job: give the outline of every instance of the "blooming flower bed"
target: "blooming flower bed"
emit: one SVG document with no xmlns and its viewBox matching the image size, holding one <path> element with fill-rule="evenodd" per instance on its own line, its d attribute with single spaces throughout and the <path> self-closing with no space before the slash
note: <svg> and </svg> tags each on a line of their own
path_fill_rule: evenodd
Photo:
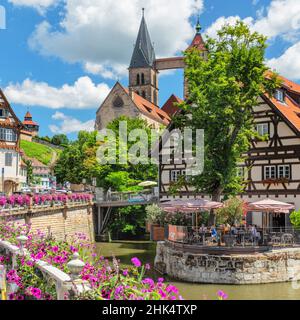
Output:
<svg viewBox="0 0 300 320">
<path fill-rule="evenodd" d="M 150 269 L 150 264 L 143 264 L 136 256 L 131 259 L 132 267 L 126 269 L 122 269 L 118 260 L 114 256 L 111 262 L 102 256 L 98 256 L 95 250 L 95 245 L 88 243 L 87 238 L 83 233 L 76 233 L 69 244 L 65 242 L 56 240 L 48 237 L 43 233 L 39 231 L 35 233 L 30 232 L 30 226 L 3 220 L 0 223 L 0 238 L 18 246 L 17 236 L 26 233 L 28 238 L 25 247 L 30 255 L 26 256 L 19 256 L 17 260 L 18 270 L 11 269 L 11 256 L 0 252 L 0 264 L 5 265 L 7 269 L 7 282 L 15 289 L 9 295 L 9 300 L 53 300 L 57 299 L 55 283 L 50 281 L 46 281 L 40 271 L 36 267 L 37 260 L 42 260 L 48 263 L 66 273 L 70 273 L 67 263 L 71 260 L 74 253 L 78 252 L 82 260 L 86 262 L 79 276 L 79 278 L 87 283 L 91 289 L 82 293 L 71 293 L 65 296 L 65 299 L 82 300 L 181 300 L 183 299 L 178 290 L 174 285 L 165 283 L 164 278 L 159 278 L 157 281 L 147 276 L 147 273 Z M 227 295 L 223 291 L 219 291 L 217 295 L 219 300 L 227 300 Z"/>
<path fill-rule="evenodd" d="M 10 268 L 10 258 L 4 254 L 0 255 L 0 264 L 6 265 L 8 270 L 7 275 L 7 282 L 17 288 L 8 297 L 12 300 L 34 299 L 41 300 L 50 300 L 57 299 L 55 285 L 47 282 L 39 272 L 35 266 L 36 260 L 43 260 L 56 267 L 64 272 L 69 273 L 67 264 L 72 258 L 73 252 L 78 252 L 82 260 L 87 261 L 79 277 L 90 285 L 91 290 L 78 295 L 70 295 L 65 299 L 126 300 L 175 300 L 182 299 L 176 287 L 165 283 L 161 277 L 157 282 L 146 276 L 147 272 L 150 268 L 149 264 L 143 265 L 141 261 L 136 257 L 132 259 L 132 267 L 124 270 L 120 268 L 119 262 L 115 257 L 110 261 L 101 256 L 97 256 L 94 245 L 87 242 L 85 235 L 79 233 L 74 236 L 71 245 L 66 243 L 45 237 L 43 233 L 39 232 L 35 234 L 31 233 L 28 225 L 15 224 L 11 222 L 0 222 L 0 239 L 3 239 L 13 244 L 18 245 L 16 237 L 22 233 L 26 232 L 28 237 L 25 247 L 30 253 L 28 257 L 18 256 L 18 269 L 14 270 Z"/>
<path fill-rule="evenodd" d="M 91 194 L 75 193 L 70 194 L 46 194 L 40 195 L 36 194 L 32 196 L 26 195 L 22 195 L 0 196 L 0 209 L 6 209 L 22 207 L 28 207 L 32 204 L 34 206 L 50 205 L 59 204 L 71 203 L 82 202 L 87 202 L 93 199 Z"/>
</svg>

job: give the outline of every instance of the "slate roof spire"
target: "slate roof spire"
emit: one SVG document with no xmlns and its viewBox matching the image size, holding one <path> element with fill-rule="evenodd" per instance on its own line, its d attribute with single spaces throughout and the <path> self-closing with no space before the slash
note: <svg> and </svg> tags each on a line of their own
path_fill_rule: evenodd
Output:
<svg viewBox="0 0 300 320">
<path fill-rule="evenodd" d="M 131 60 L 130 67 L 130 68 L 134 68 L 153 67 L 156 58 L 155 57 L 155 53 L 148 30 L 144 15 L 144 9 L 142 10 L 143 14 L 136 43 L 135 46 Z"/>
</svg>

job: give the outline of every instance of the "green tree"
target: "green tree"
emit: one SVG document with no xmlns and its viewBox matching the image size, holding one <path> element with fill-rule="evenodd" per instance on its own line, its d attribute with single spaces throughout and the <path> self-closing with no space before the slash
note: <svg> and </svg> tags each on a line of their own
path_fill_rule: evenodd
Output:
<svg viewBox="0 0 300 320">
<path fill-rule="evenodd" d="M 26 182 L 29 187 L 32 184 L 33 180 L 33 169 L 32 162 L 31 160 L 23 159 L 24 162 L 26 166 L 27 173 Z"/>
<path fill-rule="evenodd" d="M 224 224 L 228 223 L 229 225 L 233 225 L 237 223 L 240 224 L 242 221 L 244 211 L 243 210 L 244 201 L 242 200 L 237 197 L 230 197 L 229 199 L 225 201 L 225 207 L 221 208 L 216 211 L 218 224 Z"/>
<path fill-rule="evenodd" d="M 241 155 L 248 150 L 252 137 L 259 137 L 254 128 L 252 111 L 260 96 L 265 93 L 272 95 L 275 89 L 280 84 L 275 74 L 271 73 L 270 77 L 266 78 L 267 67 L 264 61 L 265 50 L 267 46 L 265 37 L 255 32 L 251 32 L 247 26 L 240 21 L 234 26 L 225 25 L 218 33 L 217 39 L 207 39 L 207 46 L 208 52 L 207 57 L 200 56 L 198 51 L 194 49 L 189 51 L 185 54 L 185 60 L 187 67 L 185 72 L 188 82 L 189 100 L 181 106 L 185 110 L 184 115 L 178 116 L 175 122 L 178 126 L 189 126 L 195 129 L 204 129 L 205 135 L 205 149 L 204 172 L 200 175 L 193 178 L 192 183 L 197 190 L 209 194 L 216 201 L 220 201 L 221 195 L 233 195 L 241 192 L 243 187 L 236 173 L 237 165 L 243 160 Z M 211 215 L 211 223 L 215 216 Z"/>
<path fill-rule="evenodd" d="M 150 164 L 131 164 L 130 162 L 126 164 L 119 164 L 118 161 L 114 164 L 101 165 L 97 160 L 97 151 L 103 142 L 97 141 L 97 132 L 90 133 L 83 131 L 79 132 L 77 140 L 69 144 L 62 152 L 58 160 L 55 168 L 55 172 L 58 182 L 61 183 L 68 181 L 72 183 L 81 183 L 84 178 L 90 183 L 92 178 L 97 178 L 97 186 L 106 189 L 110 188 L 114 191 L 137 191 L 142 189 L 137 186 L 140 182 L 147 180 L 156 180 L 158 171 L 157 166 Z M 136 234 L 143 230 L 145 223 L 145 209 L 139 205 L 126 208 L 113 210 L 112 220 L 109 226 L 110 231 L 115 233 L 120 232 L 131 234 Z M 117 161 L 119 156 L 118 150 L 119 142 L 119 125 L 120 121 L 127 121 L 127 134 L 133 130 L 138 129 L 145 129 L 149 139 L 148 143 L 147 156 L 151 146 L 151 130 L 143 119 L 135 118 L 129 118 L 122 116 L 109 124 L 107 128 L 111 130 L 116 134 L 117 154 Z M 128 151 L 136 142 L 128 142 Z"/>
<path fill-rule="evenodd" d="M 300 210 L 296 211 L 293 211 L 290 216 L 290 220 L 293 225 L 294 226 L 298 228 L 300 227 Z"/>
<path fill-rule="evenodd" d="M 65 134 L 56 134 L 58 135 L 54 135 L 51 140 L 51 143 L 55 145 L 64 145 L 64 146 L 69 144 L 69 140 Z"/>
</svg>

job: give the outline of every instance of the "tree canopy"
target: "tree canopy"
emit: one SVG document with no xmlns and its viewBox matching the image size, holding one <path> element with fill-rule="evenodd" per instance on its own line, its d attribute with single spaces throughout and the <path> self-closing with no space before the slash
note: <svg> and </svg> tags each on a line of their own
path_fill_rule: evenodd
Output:
<svg viewBox="0 0 300 320">
<path fill-rule="evenodd" d="M 187 101 L 181 106 L 185 111 L 175 119 L 177 126 L 188 126 L 194 129 L 204 129 L 205 135 L 205 143 L 204 170 L 202 174 L 191 179 L 191 183 L 195 186 L 196 190 L 211 195 L 214 200 L 219 200 L 222 194 L 233 195 L 241 192 L 243 187 L 241 181 L 237 174 L 237 165 L 243 161 L 242 154 L 247 151 L 253 138 L 258 136 L 254 125 L 253 108 L 262 94 L 272 95 L 275 89 L 280 83 L 274 72 L 269 77 L 265 77 L 269 67 L 265 66 L 264 58 L 267 39 L 256 32 L 252 32 L 243 22 L 237 22 L 235 26 L 226 25 L 219 31 L 216 39 L 209 38 L 206 43 L 208 52 L 205 56 L 199 55 L 199 51 L 192 49 L 185 53 L 185 61 L 187 66 L 185 73 L 188 83 L 189 96 Z"/>
</svg>

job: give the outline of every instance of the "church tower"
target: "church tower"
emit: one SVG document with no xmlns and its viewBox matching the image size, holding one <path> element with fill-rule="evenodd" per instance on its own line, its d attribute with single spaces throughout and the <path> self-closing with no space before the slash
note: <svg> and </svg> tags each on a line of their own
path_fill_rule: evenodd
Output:
<svg viewBox="0 0 300 320">
<path fill-rule="evenodd" d="M 196 33 L 192 42 L 188 48 L 187 47 L 186 51 L 193 49 L 197 49 L 198 50 L 200 55 L 205 59 L 207 58 L 207 56 L 208 52 L 204 41 L 202 37 L 201 32 L 200 17 L 198 17 L 198 20 L 196 26 Z M 184 96 L 185 100 L 188 99 L 188 82 L 185 76 L 184 77 Z"/>
<path fill-rule="evenodd" d="M 144 15 L 144 8 L 143 13 L 142 20 L 140 26 L 138 35 L 132 57 L 129 69 L 129 90 L 136 93 L 152 103 L 158 106 L 158 72 L 155 67 L 155 62 L 156 58 L 154 49 L 148 30 Z"/>
</svg>

